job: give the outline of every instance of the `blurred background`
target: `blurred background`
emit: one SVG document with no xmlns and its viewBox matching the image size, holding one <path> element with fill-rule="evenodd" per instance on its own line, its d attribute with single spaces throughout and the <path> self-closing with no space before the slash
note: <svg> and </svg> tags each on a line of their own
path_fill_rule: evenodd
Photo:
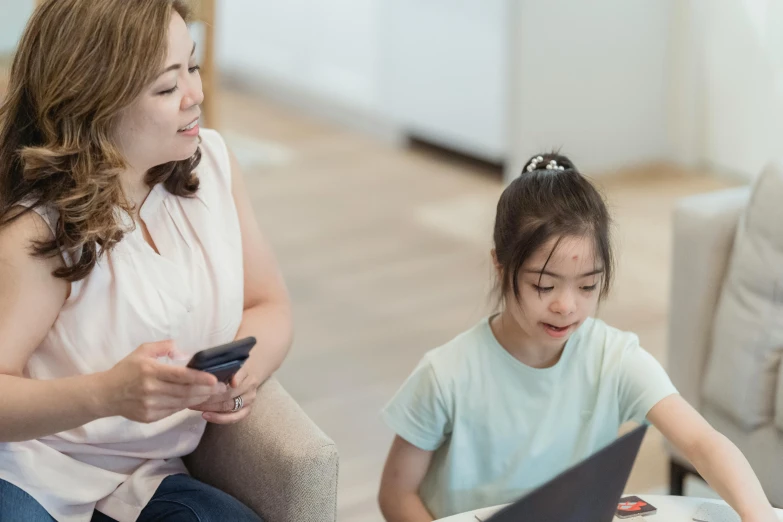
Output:
<svg viewBox="0 0 783 522">
<path fill-rule="evenodd" d="M 337 444 L 341 455 L 338 518 L 346 522 L 382 520 L 375 501 L 385 455 L 393 435 L 380 421 L 379 412 L 424 353 L 468 328 L 490 311 L 491 274 L 489 256 L 495 203 L 504 186 L 533 153 L 558 147 L 603 188 L 614 215 L 619 271 L 614 290 L 598 314 L 613 326 L 637 332 L 646 348 L 665 364 L 672 208 L 682 196 L 749 183 L 776 154 L 783 133 L 783 4 L 770 0 L 529 0 L 204 0 L 193 29 L 204 66 L 206 124 L 222 132 L 242 164 L 257 215 L 279 259 L 294 301 L 297 340 L 278 378 L 311 417 Z M 658 433 L 649 434 L 627 490 L 639 492 L 668 492 L 668 460 Z M 0 0 L 0 93 L 2 97 L 12 52 L 35 3 L 31 0 Z M 702 496 L 711 494 L 694 479 L 685 491 Z"/>
</svg>

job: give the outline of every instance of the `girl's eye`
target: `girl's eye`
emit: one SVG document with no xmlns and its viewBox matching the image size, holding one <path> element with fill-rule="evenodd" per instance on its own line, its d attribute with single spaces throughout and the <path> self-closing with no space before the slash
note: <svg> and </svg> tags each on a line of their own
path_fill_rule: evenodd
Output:
<svg viewBox="0 0 783 522">
<path fill-rule="evenodd" d="M 551 291 L 555 287 L 544 287 L 534 284 L 532 285 L 535 290 L 540 293 L 545 293 Z"/>
<path fill-rule="evenodd" d="M 159 92 L 160 95 L 166 95 L 171 94 L 177 90 L 178 86 L 175 85 L 175 86 L 169 89 L 162 91 Z"/>
<path fill-rule="evenodd" d="M 597 284 L 592 284 L 594 285 L 587 286 L 583 286 L 582 289 L 583 290 L 587 292 L 590 292 L 595 290 L 597 286 Z"/>
<path fill-rule="evenodd" d="M 195 65 L 195 66 L 189 68 L 189 72 L 192 73 L 194 73 L 200 70 L 200 66 L 199 65 Z"/>
</svg>

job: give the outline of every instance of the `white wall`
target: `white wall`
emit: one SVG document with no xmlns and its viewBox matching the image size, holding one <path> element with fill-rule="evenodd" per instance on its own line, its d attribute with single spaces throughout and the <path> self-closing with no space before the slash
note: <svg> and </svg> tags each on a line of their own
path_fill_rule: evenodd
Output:
<svg viewBox="0 0 783 522">
<path fill-rule="evenodd" d="M 6 55 L 13 52 L 22 33 L 27 20 L 32 12 L 34 5 L 33 0 L 0 0 L 0 55 Z"/>
<path fill-rule="evenodd" d="M 218 2 L 217 43 L 217 55 L 220 67 L 230 74 L 239 74 L 246 78 L 259 78 L 343 104 L 370 110 L 376 109 L 378 104 L 376 82 L 378 17 L 377 12 L 378 0 L 248 0 L 230 0 Z"/>
<path fill-rule="evenodd" d="M 778 0 L 692 0 L 691 10 L 700 20 L 701 26 L 696 26 L 701 37 L 700 47 L 704 78 L 698 88 L 704 93 L 703 160 L 710 165 L 752 178 L 758 174 L 766 162 L 783 153 L 783 4 Z"/>
<path fill-rule="evenodd" d="M 511 148 L 515 157 L 507 175 L 517 175 L 524 159 L 539 151 L 559 147 L 586 172 L 605 171 L 636 163 L 667 158 L 672 154 L 668 136 L 669 72 L 669 33 L 671 26 L 673 0 L 599 0 L 588 2 L 568 0 L 521 2 L 515 15 L 518 32 L 515 36 L 517 56 L 514 61 L 513 119 Z"/>
</svg>

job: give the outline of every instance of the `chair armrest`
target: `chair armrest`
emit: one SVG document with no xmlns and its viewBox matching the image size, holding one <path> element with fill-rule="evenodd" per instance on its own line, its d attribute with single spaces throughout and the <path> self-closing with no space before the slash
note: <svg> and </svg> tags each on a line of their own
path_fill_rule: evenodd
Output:
<svg viewBox="0 0 783 522">
<path fill-rule="evenodd" d="M 701 402 L 702 379 L 710 351 L 713 321 L 720 292 L 725 276 L 739 219 L 750 198 L 750 187 L 742 187 L 688 197 L 679 202 L 675 211 L 668 344 L 668 369 L 670 377 L 682 396 L 698 410 Z"/>
<path fill-rule="evenodd" d="M 301 521 L 332 522 L 336 521 L 336 505 L 338 474 L 338 453 L 334 444 L 307 416 L 276 380 L 270 379 L 260 388 L 250 416 L 235 425 L 209 425 L 198 448 L 186 458 L 185 462 L 193 476 L 234 496 L 255 511 L 267 522 L 297 522 Z"/>
</svg>

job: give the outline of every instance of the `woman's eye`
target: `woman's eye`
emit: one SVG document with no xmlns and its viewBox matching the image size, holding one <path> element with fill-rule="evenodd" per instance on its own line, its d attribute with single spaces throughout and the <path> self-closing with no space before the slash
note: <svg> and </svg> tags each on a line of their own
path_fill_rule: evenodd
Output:
<svg viewBox="0 0 783 522">
<path fill-rule="evenodd" d="M 195 66 L 189 68 L 189 72 L 192 73 L 194 73 L 200 70 L 200 66 L 199 65 L 195 65 Z"/>
<path fill-rule="evenodd" d="M 596 290 L 597 284 L 592 284 L 594 285 L 587 286 L 583 286 L 582 289 L 583 290 L 589 292 Z"/>
<path fill-rule="evenodd" d="M 534 284 L 532 285 L 535 290 L 540 293 L 545 293 L 551 291 L 555 287 L 544 287 Z"/>
<path fill-rule="evenodd" d="M 166 95 L 171 94 L 177 90 L 178 86 L 175 85 L 175 86 L 169 89 L 162 91 L 159 92 L 160 95 Z"/>
</svg>

